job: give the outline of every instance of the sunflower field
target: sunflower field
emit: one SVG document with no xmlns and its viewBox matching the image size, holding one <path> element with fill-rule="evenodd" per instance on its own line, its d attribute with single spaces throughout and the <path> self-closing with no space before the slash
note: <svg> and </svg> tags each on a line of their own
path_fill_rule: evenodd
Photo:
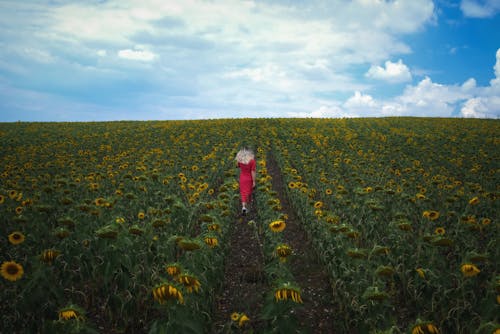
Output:
<svg viewBox="0 0 500 334">
<path fill-rule="evenodd" d="M 0 123 L 1 302 L 2 331 L 16 333 L 217 333 L 213 326 L 216 300 L 223 286 L 225 259 L 231 251 L 229 240 L 240 209 L 235 154 L 241 146 L 251 146 L 257 153 L 257 186 L 255 192 L 256 219 L 248 222 L 248 233 L 255 233 L 262 244 L 267 290 L 263 292 L 263 307 L 253 315 L 235 312 L 227 316 L 226 333 L 251 333 L 251 323 L 258 320 L 269 333 L 294 332 L 293 311 L 307 298 L 291 273 L 287 259 L 294 251 L 281 237 L 286 231 L 288 209 L 294 211 L 328 274 L 337 333 L 500 333 L 499 211 L 500 169 L 500 123 L 496 120 L 409 118 L 359 119 L 224 119 L 220 120 L 71 123 Z M 266 166 L 272 160 L 278 166 L 284 183 L 281 187 L 291 206 L 283 209 Z"/>
</svg>

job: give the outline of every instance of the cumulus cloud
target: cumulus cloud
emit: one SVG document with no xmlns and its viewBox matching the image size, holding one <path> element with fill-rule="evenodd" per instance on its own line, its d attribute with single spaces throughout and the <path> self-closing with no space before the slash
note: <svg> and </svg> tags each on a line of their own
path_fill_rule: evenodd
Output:
<svg viewBox="0 0 500 334">
<path fill-rule="evenodd" d="M 463 105 L 460 111 L 460 116 L 467 117 L 477 117 L 481 118 L 500 117 L 500 49 L 498 49 L 496 53 L 496 62 L 494 66 L 494 70 L 495 78 L 490 81 L 490 86 L 478 89 L 478 93 L 473 97 L 467 100 Z"/>
<path fill-rule="evenodd" d="M 353 96 L 348 99 L 343 105 L 343 107 L 349 110 L 355 109 L 359 109 L 374 108 L 377 106 L 372 96 L 368 95 L 363 95 L 360 91 L 356 91 Z"/>
<path fill-rule="evenodd" d="M 496 14 L 500 12 L 500 1 L 496 0 L 485 0 L 481 1 L 473 0 L 462 0 L 460 6 L 460 7 L 465 17 L 480 18 L 494 17 Z"/>
<path fill-rule="evenodd" d="M 146 50 L 141 47 L 136 46 L 134 49 L 127 49 L 119 50 L 117 55 L 121 58 L 132 60 L 144 61 L 148 62 L 154 60 L 157 56 L 157 55 L 150 51 Z"/>
<path fill-rule="evenodd" d="M 402 82 L 411 81 L 412 77 L 410 71 L 406 65 L 400 60 L 396 63 L 389 61 L 385 61 L 385 68 L 380 66 L 372 65 L 368 71 L 365 75 L 370 78 L 382 80 L 386 81 L 390 83 L 400 83 Z"/>
</svg>

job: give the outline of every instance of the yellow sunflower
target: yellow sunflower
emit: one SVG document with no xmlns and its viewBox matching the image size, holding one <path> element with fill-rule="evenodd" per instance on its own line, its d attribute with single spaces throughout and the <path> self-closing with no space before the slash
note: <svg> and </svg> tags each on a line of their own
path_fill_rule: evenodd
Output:
<svg viewBox="0 0 500 334">
<path fill-rule="evenodd" d="M 274 232 L 281 232 L 285 229 L 286 225 L 285 221 L 281 220 L 278 220 L 274 221 L 269 224 L 269 228 Z"/>
<path fill-rule="evenodd" d="M 445 233 L 445 229 L 443 227 L 440 227 L 436 228 L 434 232 L 436 233 L 434 234 L 440 235 L 444 235 Z"/>
<path fill-rule="evenodd" d="M 467 277 L 471 277 L 475 276 L 480 273 L 480 271 L 475 265 L 470 263 L 462 264 L 462 265 L 460 269 L 464 276 Z"/>
<path fill-rule="evenodd" d="M 469 204 L 471 205 L 475 205 L 479 203 L 480 201 L 478 197 L 476 196 L 477 197 L 473 197 L 470 201 L 469 199 Z"/>
<path fill-rule="evenodd" d="M 429 219 L 429 220 L 433 221 L 439 218 L 440 214 L 438 211 L 431 210 L 427 210 L 423 212 L 422 216 Z"/>
<path fill-rule="evenodd" d="M 0 204 L 3 204 L 5 201 L 5 196 L 4 195 L 0 195 Z"/>
<path fill-rule="evenodd" d="M 3 262 L 0 268 L 0 272 L 1 276 L 10 281 L 14 281 L 18 280 L 23 277 L 24 271 L 23 266 L 13 261 L 6 261 L 4 262 Z"/>
<path fill-rule="evenodd" d="M 21 232 L 15 231 L 16 232 L 12 232 L 8 237 L 9 242 L 14 245 L 22 244 L 21 243 L 25 241 L 25 236 Z"/>
<path fill-rule="evenodd" d="M 59 320 L 73 320 L 71 319 L 80 320 L 84 320 L 84 318 L 83 311 L 78 307 L 73 306 L 75 305 L 71 305 L 69 306 L 64 308 L 60 310 L 59 310 L 58 314 L 59 316 Z"/>
<path fill-rule="evenodd" d="M 177 300 L 177 303 L 184 304 L 184 299 L 179 287 L 173 284 L 169 283 L 164 283 L 153 288 L 152 293 L 155 300 L 162 304 L 169 300 Z"/>
</svg>

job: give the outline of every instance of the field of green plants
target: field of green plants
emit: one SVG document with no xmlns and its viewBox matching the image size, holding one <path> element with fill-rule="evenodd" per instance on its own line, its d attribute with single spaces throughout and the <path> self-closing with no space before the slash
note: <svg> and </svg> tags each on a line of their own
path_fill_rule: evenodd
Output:
<svg viewBox="0 0 500 334">
<path fill-rule="evenodd" d="M 287 265 L 287 258 L 295 253 L 282 239 L 288 217 L 271 186 L 273 180 L 265 168 L 271 159 L 278 166 L 284 181 L 282 189 L 327 272 L 331 284 L 334 326 L 338 333 L 500 333 L 499 211 L 500 171 L 500 121 L 494 120 L 409 118 L 378 118 L 370 119 L 235 119 L 227 120 L 70 123 L 0 123 L 0 227 L 1 234 L 0 283 L 2 333 L 251 333 L 255 321 L 265 333 L 293 332 L 292 312 L 308 297 L 294 281 Z M 248 223 L 249 233 L 255 233 L 264 245 L 266 291 L 262 291 L 265 306 L 251 314 L 236 308 L 228 314 L 225 326 L 213 328 L 217 297 L 223 291 L 225 259 L 230 252 L 239 252 L 228 243 L 235 223 L 239 218 L 238 171 L 234 160 L 237 150 L 246 144 L 256 151 L 258 180 L 255 193 L 257 217 Z"/>
</svg>

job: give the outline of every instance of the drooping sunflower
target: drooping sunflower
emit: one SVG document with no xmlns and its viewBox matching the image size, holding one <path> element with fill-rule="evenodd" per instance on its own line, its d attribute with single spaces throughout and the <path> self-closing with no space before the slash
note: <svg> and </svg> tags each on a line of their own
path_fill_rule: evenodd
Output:
<svg viewBox="0 0 500 334">
<path fill-rule="evenodd" d="M 274 290 L 274 294 L 275 300 L 276 302 L 289 300 L 289 299 L 296 303 L 303 303 L 303 301 L 301 297 L 301 293 L 300 289 L 296 286 L 292 285 L 292 284 L 288 282 L 280 285 L 279 287 Z"/>
<path fill-rule="evenodd" d="M 171 276 L 175 277 L 179 275 L 182 271 L 182 268 L 179 263 L 175 262 L 176 263 L 171 263 L 166 265 L 165 269 L 167 273 Z"/>
<path fill-rule="evenodd" d="M 209 246 L 210 248 L 214 248 L 218 246 L 219 243 L 217 237 L 213 235 L 206 235 L 204 238 L 204 240 L 205 244 Z"/>
<path fill-rule="evenodd" d="M 25 241 L 25 237 L 24 234 L 18 231 L 15 231 L 10 234 L 9 233 L 8 239 L 11 244 L 16 245 L 23 243 Z"/>
<path fill-rule="evenodd" d="M 440 332 L 439 330 L 433 323 L 429 322 L 419 322 L 413 326 L 411 332 L 411 334 L 439 334 Z"/>
<path fill-rule="evenodd" d="M 250 319 L 246 314 L 242 313 L 239 318 L 238 323 L 238 325 L 239 327 L 243 327 L 249 320 L 250 322 Z"/>
<path fill-rule="evenodd" d="M 469 204 L 471 205 L 475 205 L 479 203 L 480 201 L 478 197 L 476 196 L 469 200 Z"/>
<path fill-rule="evenodd" d="M 23 277 L 24 271 L 23 266 L 19 264 L 14 261 L 6 261 L 4 262 L 3 262 L 0 268 L 0 273 L 2 277 L 10 281 L 14 281 L 18 280 Z"/>
<path fill-rule="evenodd" d="M 56 250 L 52 249 L 46 249 L 41 253 L 40 258 L 41 261 L 51 265 L 56 258 L 60 255 L 60 252 Z"/>
<path fill-rule="evenodd" d="M 292 249 L 289 245 L 285 244 L 279 244 L 275 249 L 275 253 L 279 258 L 281 262 L 286 262 L 287 257 L 292 254 Z"/>
<path fill-rule="evenodd" d="M 163 283 L 153 288 L 152 291 L 154 299 L 158 301 L 161 305 L 167 301 L 172 300 L 177 300 L 177 303 L 184 304 L 184 299 L 179 287 L 174 284 L 170 283 Z"/>
<path fill-rule="evenodd" d="M 464 276 L 467 277 L 472 277 L 477 275 L 481 272 L 480 271 L 475 265 L 470 263 L 462 264 L 462 265 L 460 269 Z"/>
<path fill-rule="evenodd" d="M 184 272 L 177 276 L 177 281 L 182 284 L 183 284 L 186 289 L 187 292 L 190 293 L 194 292 L 198 292 L 201 286 L 201 284 L 198 279 L 198 278 L 193 275 L 193 274 L 186 272 Z"/>
<path fill-rule="evenodd" d="M 278 220 L 274 221 L 269 224 L 269 228 L 274 232 L 281 232 L 285 229 L 286 225 L 285 221 L 281 220 Z"/>
<path fill-rule="evenodd" d="M 417 268 L 416 271 L 421 278 L 425 279 L 425 270 L 422 268 Z"/>
<path fill-rule="evenodd" d="M 84 320 L 84 311 L 80 308 L 74 305 L 70 305 L 58 311 L 58 316 L 60 321 L 77 320 L 81 321 Z"/>
</svg>

